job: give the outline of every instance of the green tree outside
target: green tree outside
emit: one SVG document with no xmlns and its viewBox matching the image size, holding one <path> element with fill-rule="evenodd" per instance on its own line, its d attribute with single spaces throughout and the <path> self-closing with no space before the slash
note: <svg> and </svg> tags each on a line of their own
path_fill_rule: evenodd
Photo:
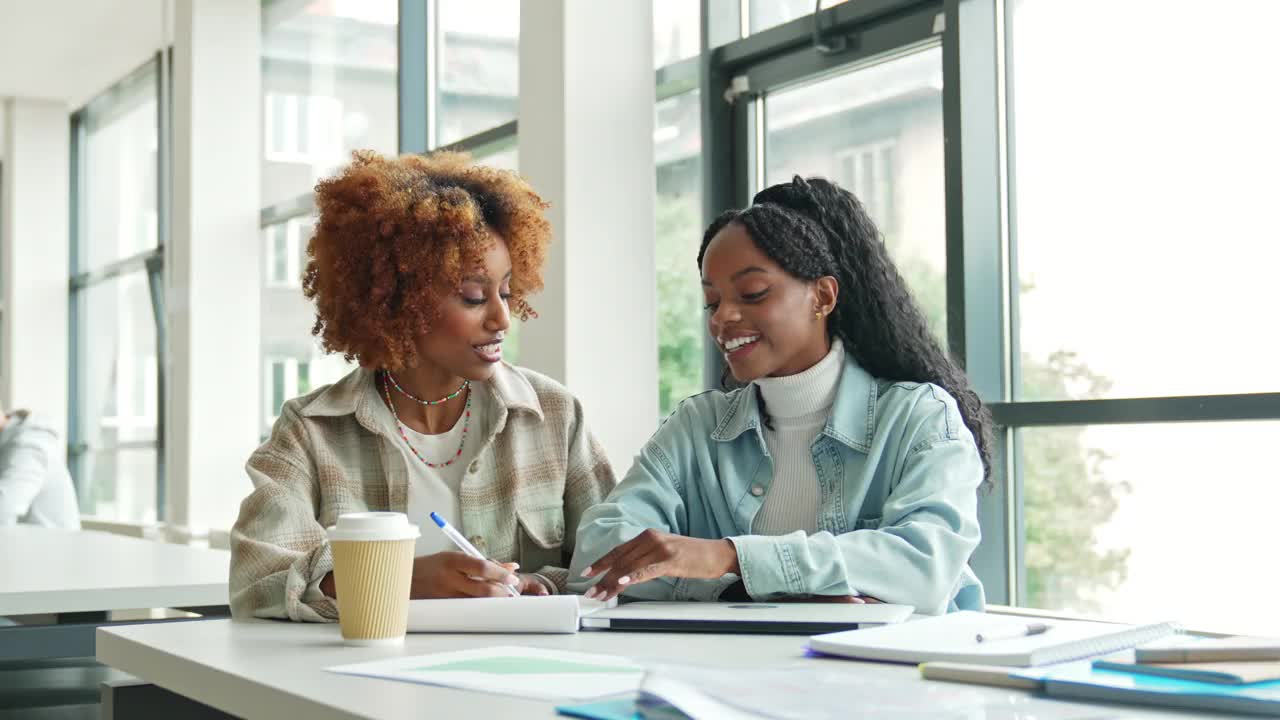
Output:
<svg viewBox="0 0 1280 720">
<path fill-rule="evenodd" d="M 677 195 L 659 193 L 656 204 L 656 246 L 659 361 L 659 402 L 661 418 L 668 416 L 680 401 L 703 390 L 703 355 L 707 332 L 704 320 L 703 301 L 696 260 L 702 233 L 698 197 L 692 193 Z"/>
<path fill-rule="evenodd" d="M 1020 433 L 1022 447 L 1025 532 L 1026 603 L 1033 607 L 1093 612 L 1101 610 L 1094 598 L 1096 591 L 1117 589 L 1126 579 L 1129 549 L 1099 549 L 1095 530 L 1109 522 L 1119 505 L 1120 498 L 1132 489 L 1126 481 L 1109 481 L 1104 473 L 1109 456 L 1099 449 L 1087 447 L 1082 427 L 1033 428 Z M 1101 396 L 1111 383 L 1093 371 L 1072 352 L 1060 351 L 1051 354 L 1045 363 L 1022 354 L 1023 390 L 1027 397 L 1087 399 Z"/>
</svg>

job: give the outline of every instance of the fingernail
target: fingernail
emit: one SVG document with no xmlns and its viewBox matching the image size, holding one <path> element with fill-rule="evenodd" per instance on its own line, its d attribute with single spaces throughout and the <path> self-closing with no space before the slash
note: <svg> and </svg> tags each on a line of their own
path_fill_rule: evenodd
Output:
<svg viewBox="0 0 1280 720">
<path fill-rule="evenodd" d="M 514 586 L 519 585 L 520 581 L 519 577 L 512 575 L 505 580 L 507 585 Z"/>
<path fill-rule="evenodd" d="M 519 563 L 513 562 L 512 563 L 508 563 L 511 567 L 514 570 L 518 570 L 520 567 Z"/>
<path fill-rule="evenodd" d="M 586 566 L 581 573 L 581 577 L 586 578 L 592 576 L 592 570 L 591 566 Z"/>
<path fill-rule="evenodd" d="M 596 588 L 592 587 L 587 589 L 584 594 L 585 599 L 595 599 Z"/>
<path fill-rule="evenodd" d="M 628 584 L 632 579 L 628 576 L 623 576 L 619 578 L 618 583 L 620 585 L 624 585 Z"/>
</svg>

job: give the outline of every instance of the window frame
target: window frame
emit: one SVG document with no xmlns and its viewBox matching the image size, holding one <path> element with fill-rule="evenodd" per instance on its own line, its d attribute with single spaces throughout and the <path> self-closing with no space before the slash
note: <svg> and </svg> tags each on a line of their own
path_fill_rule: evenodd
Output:
<svg viewBox="0 0 1280 720">
<path fill-rule="evenodd" d="M 171 51 L 161 51 L 71 114 L 69 238 L 70 249 L 68 347 L 68 412 L 67 461 L 80 502 L 89 495 L 86 461 L 92 453 L 113 453 L 125 450 L 152 449 L 156 452 L 155 513 L 157 523 L 164 522 L 166 501 L 165 446 L 165 407 L 167 328 L 165 300 L 164 260 L 170 207 L 169 168 L 171 148 Z M 88 290 L 133 275 L 142 275 L 148 289 L 156 335 L 155 402 L 156 431 L 154 441 L 127 441 L 99 447 L 88 443 L 79 419 L 84 415 L 85 371 L 85 346 L 83 337 Z M 90 267 L 85 259 L 88 177 L 87 157 L 89 114 L 111 110 L 119 103 L 122 90 L 137 85 L 152 73 L 155 82 L 157 143 L 156 156 L 157 210 L 153 213 L 156 247 Z"/>
</svg>

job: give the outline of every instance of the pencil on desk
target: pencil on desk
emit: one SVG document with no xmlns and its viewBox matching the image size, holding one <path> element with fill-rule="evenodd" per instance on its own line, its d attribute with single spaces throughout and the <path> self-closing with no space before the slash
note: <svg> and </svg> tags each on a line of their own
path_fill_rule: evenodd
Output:
<svg viewBox="0 0 1280 720">
<path fill-rule="evenodd" d="M 927 679 L 1033 690 L 1041 688 L 1041 682 L 1035 679 L 1014 677 L 1009 673 L 1014 669 L 1009 667 L 938 661 L 921 663 L 919 667 L 922 677 Z"/>
</svg>

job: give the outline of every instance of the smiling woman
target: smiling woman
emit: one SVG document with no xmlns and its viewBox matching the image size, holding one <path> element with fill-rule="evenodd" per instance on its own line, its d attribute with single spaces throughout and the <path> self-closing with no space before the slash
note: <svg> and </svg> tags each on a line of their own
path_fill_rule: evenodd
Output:
<svg viewBox="0 0 1280 720">
<path fill-rule="evenodd" d="M 964 375 L 943 353 L 885 249 L 881 235 L 856 197 L 827 180 L 796 178 L 758 193 L 751 208 L 724 213 L 706 230 L 698 258 L 710 332 L 739 387 L 728 392 L 707 392 L 685 400 L 649 441 L 623 482 L 583 519 L 573 566 L 575 580 L 588 596 L 607 599 L 620 593 L 648 599 L 805 599 L 838 602 L 884 601 L 913 606 L 924 613 L 983 608 L 983 589 L 966 563 L 979 538 L 976 491 L 988 469 L 989 419 Z"/>
<path fill-rule="evenodd" d="M 236 615 L 320 621 L 337 618 L 332 558 L 324 529 L 345 512 L 388 510 L 405 512 L 421 526 L 411 588 L 412 597 L 507 596 L 504 584 L 535 596 L 564 590 L 575 530 L 582 513 L 606 494 L 615 482 L 604 453 L 586 429 L 579 402 L 553 379 L 504 363 L 502 348 L 513 314 L 524 319 L 534 314 L 526 297 L 540 289 L 550 235 L 541 198 L 514 172 L 474 165 L 466 155 L 446 152 L 390 159 L 362 150 L 345 169 L 316 186 L 319 221 L 310 244 L 303 291 L 317 305 L 314 331 L 325 349 L 361 366 L 338 382 L 286 403 L 268 441 L 249 459 L 248 471 L 256 489 L 244 502 L 232 535 L 231 607 Z M 431 511 L 444 516 L 493 561 L 478 561 L 457 551 L 429 520 Z"/>
</svg>

